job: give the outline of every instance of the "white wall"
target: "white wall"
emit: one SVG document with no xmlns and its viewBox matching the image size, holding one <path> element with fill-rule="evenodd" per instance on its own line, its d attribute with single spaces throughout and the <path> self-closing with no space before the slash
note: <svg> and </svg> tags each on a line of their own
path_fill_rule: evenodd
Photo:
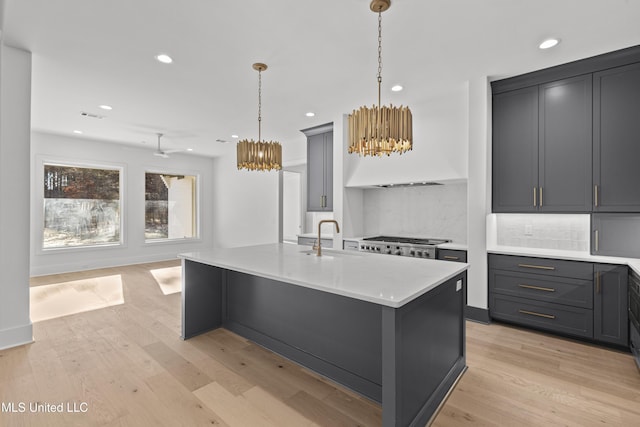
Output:
<svg viewBox="0 0 640 427">
<path fill-rule="evenodd" d="M 345 154 L 345 177 L 344 184 L 349 187 L 366 186 L 380 184 L 417 182 L 422 181 L 443 181 L 467 179 L 468 128 L 468 107 L 467 86 L 459 89 L 435 98 L 429 98 L 421 104 L 411 106 L 413 118 L 413 150 L 402 155 L 393 154 L 388 157 L 363 157 Z"/>
<path fill-rule="evenodd" d="M 490 155 L 491 151 L 490 124 L 490 106 L 491 92 L 487 77 L 479 77 L 468 81 L 468 113 L 469 117 L 468 138 L 468 169 L 469 173 L 468 186 L 468 261 L 470 265 L 468 272 L 467 302 L 469 306 L 484 309 L 488 309 L 487 256 L 487 240 L 486 219 L 491 210 L 491 182 Z"/>
<path fill-rule="evenodd" d="M 210 218 L 214 217 L 213 180 L 213 159 L 183 154 L 173 154 L 166 159 L 152 155 L 153 147 L 135 147 L 122 144 L 107 143 L 71 136 L 64 136 L 33 132 L 31 144 L 31 201 L 33 208 L 31 218 L 31 272 L 33 276 L 170 259 L 183 252 L 202 250 L 213 245 L 213 231 Z M 108 165 L 125 168 L 123 185 L 124 197 L 121 209 L 124 244 L 120 246 L 66 249 L 43 251 L 41 242 L 43 197 L 42 180 L 42 163 L 48 161 L 63 163 L 68 162 Z M 145 206 L 145 172 L 180 174 L 197 176 L 200 212 L 199 223 L 199 239 L 181 241 L 145 242 L 144 232 Z"/>
<path fill-rule="evenodd" d="M 364 189 L 364 236 L 385 235 L 392 235 L 451 239 L 454 243 L 467 243 L 467 184 L 463 183 L 434 186 L 424 186 Z"/>
<path fill-rule="evenodd" d="M 264 172 L 258 171 L 237 170 L 235 144 L 222 156 L 214 159 L 213 190 L 213 197 L 216 202 L 215 214 L 204 218 L 211 222 L 215 238 L 214 243 L 215 247 L 232 247 L 279 242 L 279 173 L 275 171 Z"/>
<path fill-rule="evenodd" d="M 32 341 L 32 327 L 29 315 L 29 236 L 30 187 L 29 164 L 31 69 L 31 54 L 27 52 L 0 44 L 0 349 L 16 346 Z"/>
<path fill-rule="evenodd" d="M 293 241 L 297 241 L 297 235 L 303 233 L 302 222 L 302 174 L 299 172 L 283 171 L 283 192 L 282 196 L 283 202 L 282 210 L 283 222 L 283 239 Z"/>
</svg>

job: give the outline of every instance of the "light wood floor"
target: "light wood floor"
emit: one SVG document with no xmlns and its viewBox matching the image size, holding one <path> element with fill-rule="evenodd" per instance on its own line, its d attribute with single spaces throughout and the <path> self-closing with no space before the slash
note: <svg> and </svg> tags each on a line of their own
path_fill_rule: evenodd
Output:
<svg viewBox="0 0 640 427">
<path fill-rule="evenodd" d="M 94 286 L 99 277 L 108 277 L 113 287 L 113 275 L 120 275 L 123 302 L 102 308 L 34 323 L 35 343 L 0 352 L 0 403 L 26 404 L 26 413 L 0 413 L 0 426 L 206 426 L 379 426 L 381 415 L 379 406 L 225 330 L 219 330 L 185 341 L 180 340 L 180 293 L 165 294 L 151 271 L 178 265 L 175 261 L 37 278 L 32 280 L 32 287 L 87 279 Z M 640 375 L 629 354 L 497 324 L 485 325 L 467 322 L 467 371 L 434 422 L 435 426 L 597 426 L 640 426 Z M 29 413 L 29 404 L 35 402 L 54 404 L 70 402 L 78 407 L 85 401 L 88 405 L 86 413 Z"/>
</svg>

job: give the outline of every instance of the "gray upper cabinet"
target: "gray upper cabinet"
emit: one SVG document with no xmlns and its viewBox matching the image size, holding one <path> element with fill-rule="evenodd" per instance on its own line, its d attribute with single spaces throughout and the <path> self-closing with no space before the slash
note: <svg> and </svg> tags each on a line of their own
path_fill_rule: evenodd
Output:
<svg viewBox="0 0 640 427">
<path fill-rule="evenodd" d="M 493 98 L 493 212 L 587 212 L 591 211 L 592 153 L 592 86 L 591 75 L 585 75 L 521 89 L 495 94 Z"/>
<path fill-rule="evenodd" d="M 501 80 L 492 82 L 493 103 L 492 212 L 588 212 L 608 212 L 613 213 L 640 212 L 640 168 L 637 160 L 640 156 L 640 45 Z M 532 150 L 538 155 L 534 162 Z"/>
<path fill-rule="evenodd" d="M 533 212 L 537 210 L 538 154 L 538 86 L 493 95 L 493 142 L 492 161 L 493 179 L 492 183 L 493 199 L 493 212 Z"/>
<path fill-rule="evenodd" d="M 307 137 L 307 211 L 333 211 L 333 138 L 332 123 L 329 124 L 303 130 L 302 131 Z"/>
<path fill-rule="evenodd" d="M 543 212 L 591 212 L 592 200 L 591 182 L 592 178 L 592 75 L 586 75 L 545 84 L 539 87 L 539 158 L 538 203 L 539 210 Z"/>
<path fill-rule="evenodd" d="M 593 213 L 591 216 L 591 254 L 597 255 L 623 257 L 640 258 L 640 214 L 634 213 Z"/>
<path fill-rule="evenodd" d="M 628 267 L 624 266 L 604 264 L 595 264 L 594 268 L 595 274 L 594 299 L 594 339 L 604 342 L 621 345 L 627 347 L 629 343 L 628 322 Z"/>
<path fill-rule="evenodd" d="M 597 198 L 594 202 L 594 210 L 602 212 L 640 212 L 640 168 L 637 163 L 640 156 L 640 63 L 602 71 L 594 74 L 594 193 L 597 193 Z"/>
</svg>

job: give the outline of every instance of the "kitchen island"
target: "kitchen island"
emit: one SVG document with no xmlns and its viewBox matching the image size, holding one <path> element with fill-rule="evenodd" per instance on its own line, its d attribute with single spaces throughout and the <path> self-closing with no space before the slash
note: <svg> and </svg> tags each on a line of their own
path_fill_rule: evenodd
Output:
<svg viewBox="0 0 640 427">
<path fill-rule="evenodd" d="M 220 327 L 230 330 L 319 373 L 382 404 L 383 426 L 426 425 L 465 369 L 465 341 L 464 310 L 467 265 L 442 261 L 386 256 L 359 252 L 326 250 L 320 258 L 306 247 L 289 244 L 262 245 L 182 254 L 182 338 L 186 339 Z"/>
</svg>

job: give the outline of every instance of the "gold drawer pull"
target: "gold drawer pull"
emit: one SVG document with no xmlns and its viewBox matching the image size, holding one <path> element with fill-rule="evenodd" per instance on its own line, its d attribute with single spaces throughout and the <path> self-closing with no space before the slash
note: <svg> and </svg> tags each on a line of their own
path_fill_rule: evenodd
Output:
<svg viewBox="0 0 640 427">
<path fill-rule="evenodd" d="M 459 257 L 455 256 L 452 256 L 446 255 L 445 254 L 444 259 L 453 260 L 459 260 Z"/>
<path fill-rule="evenodd" d="M 555 292 L 555 289 L 553 288 L 542 287 L 524 284 L 519 284 L 518 286 L 522 288 L 537 290 L 549 292 Z"/>
<path fill-rule="evenodd" d="M 534 316 L 546 318 L 551 319 L 555 319 L 555 316 L 553 315 L 546 314 L 540 313 L 524 310 L 517 310 L 522 314 L 532 315 Z"/>
<path fill-rule="evenodd" d="M 555 267 L 549 266 L 543 266 L 527 264 L 518 264 L 519 267 L 525 268 L 529 268 L 547 270 L 555 270 Z"/>
</svg>

